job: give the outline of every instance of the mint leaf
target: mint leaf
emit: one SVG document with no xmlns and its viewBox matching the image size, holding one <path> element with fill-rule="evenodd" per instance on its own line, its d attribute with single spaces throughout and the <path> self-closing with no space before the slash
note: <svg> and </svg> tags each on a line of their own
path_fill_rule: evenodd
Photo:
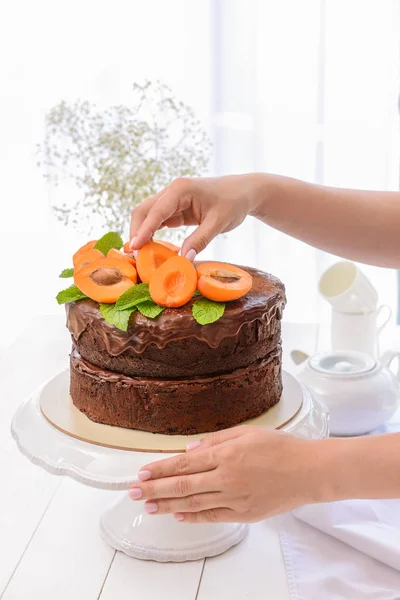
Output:
<svg viewBox="0 0 400 600">
<path fill-rule="evenodd" d="M 124 310 L 118 310 L 115 304 L 100 304 L 99 307 L 100 313 L 106 322 L 114 326 L 123 331 L 127 331 L 129 323 L 130 316 L 136 311 L 136 307 Z"/>
<path fill-rule="evenodd" d="M 56 297 L 58 304 L 63 304 L 76 301 L 88 297 L 83 293 L 82 293 L 76 285 L 72 285 L 66 289 L 59 292 Z"/>
<path fill-rule="evenodd" d="M 119 234 L 115 232 L 109 232 L 100 238 L 95 245 L 94 248 L 99 250 L 105 255 L 107 255 L 108 251 L 113 248 L 119 250 L 123 246 L 123 242 Z"/>
<path fill-rule="evenodd" d="M 65 269 L 60 273 L 59 277 L 62 278 L 68 278 L 73 277 L 74 273 L 74 268 L 67 268 L 69 269 Z"/>
<path fill-rule="evenodd" d="M 149 291 L 149 287 L 147 283 L 141 283 L 131 287 L 119 297 L 116 303 L 116 307 L 120 310 L 126 309 L 135 306 L 139 303 L 146 301 L 151 300 L 151 297 Z"/>
<path fill-rule="evenodd" d="M 208 299 L 203 296 L 195 301 L 192 307 L 192 313 L 195 320 L 201 325 L 206 325 L 214 322 L 218 320 L 223 316 L 225 308 L 225 303 L 221 302 L 215 302 Z"/>
<path fill-rule="evenodd" d="M 146 300 L 137 304 L 137 308 L 141 314 L 149 318 L 154 318 L 163 312 L 164 308 L 158 305 L 152 300 Z"/>
<path fill-rule="evenodd" d="M 145 316 L 149 318 L 156 318 L 164 309 L 164 308 L 156 304 L 151 298 L 149 291 L 149 285 L 146 283 L 142 283 L 131 287 L 119 297 L 115 305 L 118 310 L 122 311 L 136 308 Z"/>
</svg>

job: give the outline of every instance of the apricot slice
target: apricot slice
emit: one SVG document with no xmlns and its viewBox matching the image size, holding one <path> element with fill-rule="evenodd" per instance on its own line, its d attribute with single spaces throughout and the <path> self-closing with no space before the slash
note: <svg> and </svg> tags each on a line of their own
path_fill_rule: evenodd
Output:
<svg viewBox="0 0 400 600">
<path fill-rule="evenodd" d="M 133 251 L 130 247 L 130 241 L 129 241 L 125 243 L 123 247 L 123 251 L 126 255 L 133 256 Z"/>
<path fill-rule="evenodd" d="M 145 283 L 149 283 L 153 274 L 165 261 L 177 255 L 174 251 L 164 245 L 157 242 L 149 241 L 139 250 L 136 261 L 136 267 L 141 281 Z"/>
<path fill-rule="evenodd" d="M 150 280 L 149 289 L 150 295 L 154 301 L 161 306 L 168 307 L 180 307 L 187 303 L 192 297 L 196 289 L 197 281 L 197 276 L 196 269 L 190 261 L 183 257 L 177 256 L 173 256 L 167 260 L 155 271 Z"/>
<path fill-rule="evenodd" d="M 98 240 L 93 240 L 88 242 L 81 247 L 77 251 L 73 256 L 73 262 L 74 268 L 78 268 L 76 263 L 80 262 L 80 264 L 82 264 L 81 260 L 81 256 L 87 252 L 88 251 L 93 249 Z"/>
<path fill-rule="evenodd" d="M 104 258 L 87 264 L 74 273 L 74 282 L 80 290 L 90 298 L 101 303 L 115 303 L 121 295 L 136 283 L 137 279 L 136 269 L 127 261 L 111 258 Z"/>
<path fill-rule="evenodd" d="M 250 274 L 236 266 L 218 262 L 206 262 L 196 265 L 197 274 L 198 276 L 197 289 L 203 296 L 213 301 L 222 302 L 235 300 L 246 294 L 252 288 L 252 278 Z"/>
<path fill-rule="evenodd" d="M 107 258 L 126 261 L 133 266 L 136 267 L 136 261 L 132 258 L 126 254 L 114 248 L 112 250 L 111 248 L 107 254 Z"/>
<path fill-rule="evenodd" d="M 87 264 L 94 261 L 99 260 L 105 258 L 102 252 L 96 249 L 92 248 L 82 253 L 75 259 L 74 264 L 74 270 L 78 270 Z"/>
<path fill-rule="evenodd" d="M 176 253 L 179 253 L 180 247 L 179 247 L 172 243 L 168 241 L 160 240 L 155 240 L 155 242 L 164 246 L 172 250 Z"/>
</svg>

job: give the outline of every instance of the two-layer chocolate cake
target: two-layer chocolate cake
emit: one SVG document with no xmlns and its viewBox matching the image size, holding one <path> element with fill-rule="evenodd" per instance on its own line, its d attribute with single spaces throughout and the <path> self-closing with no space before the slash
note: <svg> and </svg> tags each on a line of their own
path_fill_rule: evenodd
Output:
<svg viewBox="0 0 400 600">
<path fill-rule="evenodd" d="M 127 331 L 122 331 L 104 320 L 99 311 L 99 303 L 86 299 L 67 303 L 67 326 L 72 336 L 71 373 L 70 393 L 74 404 L 92 420 L 102 423 L 152 432 L 171 434 L 189 434 L 213 431 L 233 426 L 263 413 L 279 401 L 282 390 L 281 363 L 281 319 L 285 301 L 284 286 L 277 278 L 257 270 L 244 268 L 253 277 L 252 289 L 241 298 L 227 303 L 223 317 L 213 323 L 201 326 L 192 316 L 192 305 L 196 298 L 179 308 L 167 308 L 156 319 L 150 319 L 137 312 L 131 315 Z"/>
</svg>

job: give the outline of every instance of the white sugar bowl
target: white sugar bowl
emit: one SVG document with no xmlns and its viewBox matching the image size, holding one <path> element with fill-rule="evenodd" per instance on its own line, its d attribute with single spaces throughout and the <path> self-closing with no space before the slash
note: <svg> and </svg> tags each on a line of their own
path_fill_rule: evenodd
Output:
<svg viewBox="0 0 400 600">
<path fill-rule="evenodd" d="M 298 376 L 318 399 L 325 403 L 330 412 L 330 431 L 332 435 L 343 436 L 351 436 L 360 435 L 370 432 L 383 424 L 391 418 L 400 404 L 400 358 L 398 371 L 395 375 L 390 368 L 394 358 L 400 356 L 400 352 L 388 352 L 381 363 L 368 354 L 352 351 L 332 351 L 308 358 L 303 369 Z"/>
</svg>

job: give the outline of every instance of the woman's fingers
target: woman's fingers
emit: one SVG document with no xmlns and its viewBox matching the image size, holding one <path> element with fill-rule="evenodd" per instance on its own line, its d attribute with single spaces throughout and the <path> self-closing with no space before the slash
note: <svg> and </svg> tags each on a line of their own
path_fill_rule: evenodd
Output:
<svg viewBox="0 0 400 600">
<path fill-rule="evenodd" d="M 166 195 L 163 195 L 156 201 L 150 209 L 147 215 L 143 220 L 132 240 L 131 245 L 133 249 L 139 249 L 153 237 L 154 233 L 163 227 L 164 223 L 176 213 L 178 206 L 171 198 Z"/>
<path fill-rule="evenodd" d="M 176 180 L 155 196 L 147 199 L 132 211 L 130 232 L 131 238 L 131 249 L 137 250 L 150 240 L 156 231 L 164 226 L 173 227 L 184 225 L 199 225 L 195 230 L 185 241 L 182 247 L 181 254 L 191 260 L 209 244 L 213 238 L 223 231 L 225 227 L 224 219 L 221 215 L 220 207 L 214 206 L 207 200 L 198 211 L 198 215 L 193 208 L 193 199 L 198 190 L 198 186 L 195 179 L 183 179 Z"/>
<path fill-rule="evenodd" d="M 182 498 L 168 498 L 156 501 L 152 499 L 144 504 L 144 509 L 149 513 L 164 514 L 182 512 L 196 512 L 223 507 L 224 507 L 224 501 L 223 494 L 219 492 L 215 492 L 211 493 L 204 493 L 196 494 Z"/>
<path fill-rule="evenodd" d="M 208 473 L 198 473 L 185 476 L 178 476 L 165 478 L 143 482 L 131 488 L 130 493 L 131 498 L 135 500 L 139 500 L 165 498 L 177 498 L 207 492 L 219 491 L 219 485 L 217 479 Z"/>
<path fill-rule="evenodd" d="M 163 227 L 167 227 L 172 228 L 180 227 L 184 225 L 184 219 L 183 212 L 181 212 L 168 219 L 163 223 Z"/>
<path fill-rule="evenodd" d="M 248 197 L 253 195 L 252 182 L 247 176 L 236 176 L 217 178 L 178 178 L 165 188 L 157 195 L 147 199 L 132 212 L 131 221 L 131 248 L 138 251 L 154 234 L 157 230 L 164 226 L 173 227 L 183 225 L 198 225 L 197 229 L 186 239 L 182 247 L 181 254 L 191 260 L 209 244 L 218 234 L 232 229 L 239 225 L 252 210 L 253 204 Z"/>
<path fill-rule="evenodd" d="M 145 201 L 133 211 L 131 219 L 131 227 L 132 249 L 138 249 L 151 238 L 154 233 L 169 219 L 178 213 L 188 208 L 191 201 L 191 191 L 193 187 L 193 182 L 189 179 L 177 179 L 169 186 L 162 191 L 156 196 Z"/>
<path fill-rule="evenodd" d="M 177 213 L 172 217 L 164 222 L 164 226 L 172 228 L 181 226 L 186 225 L 184 226 L 198 225 L 198 220 L 197 220 L 191 207 L 184 210 L 179 213 Z"/>
<path fill-rule="evenodd" d="M 190 260 L 194 260 L 196 255 L 206 248 L 206 247 L 217 235 L 223 231 L 223 227 L 216 213 L 210 212 L 205 218 L 204 220 L 184 242 L 181 249 L 182 256 L 189 256 L 190 252 Z"/>
<path fill-rule="evenodd" d="M 196 512 L 179 512 L 174 514 L 174 518 L 178 521 L 182 521 L 186 523 L 205 523 L 228 522 L 240 522 L 240 517 L 236 511 L 228 508 L 217 508 Z"/>
<path fill-rule="evenodd" d="M 153 480 L 166 477 L 170 477 L 178 475 L 184 475 L 196 473 L 200 473 L 210 471 L 216 468 L 218 464 L 218 460 L 213 452 L 207 451 L 206 452 L 184 453 L 146 465 L 139 471 L 139 481 Z"/>
<path fill-rule="evenodd" d="M 246 430 L 246 426 L 240 426 L 214 432 L 213 432 L 205 437 L 201 440 L 197 441 L 189 442 L 186 447 L 187 451 L 199 450 L 205 450 L 212 447 L 220 444 L 237 438 L 243 435 Z"/>
<path fill-rule="evenodd" d="M 246 430 L 246 426 L 241 426 L 225 430 L 217 431 L 210 434 L 201 440 L 190 442 L 187 446 L 188 453 L 184 453 L 143 466 L 139 472 L 138 477 L 140 481 L 154 480 L 179 475 L 185 475 L 210 471 L 216 469 L 219 463 L 219 459 L 215 452 L 211 451 L 211 447 L 237 438 L 244 434 Z"/>
<path fill-rule="evenodd" d="M 130 233 L 130 240 L 135 237 L 136 233 L 139 229 L 153 205 L 155 204 L 162 193 L 150 197 L 143 201 L 138 206 L 134 208 L 131 214 Z"/>
</svg>

